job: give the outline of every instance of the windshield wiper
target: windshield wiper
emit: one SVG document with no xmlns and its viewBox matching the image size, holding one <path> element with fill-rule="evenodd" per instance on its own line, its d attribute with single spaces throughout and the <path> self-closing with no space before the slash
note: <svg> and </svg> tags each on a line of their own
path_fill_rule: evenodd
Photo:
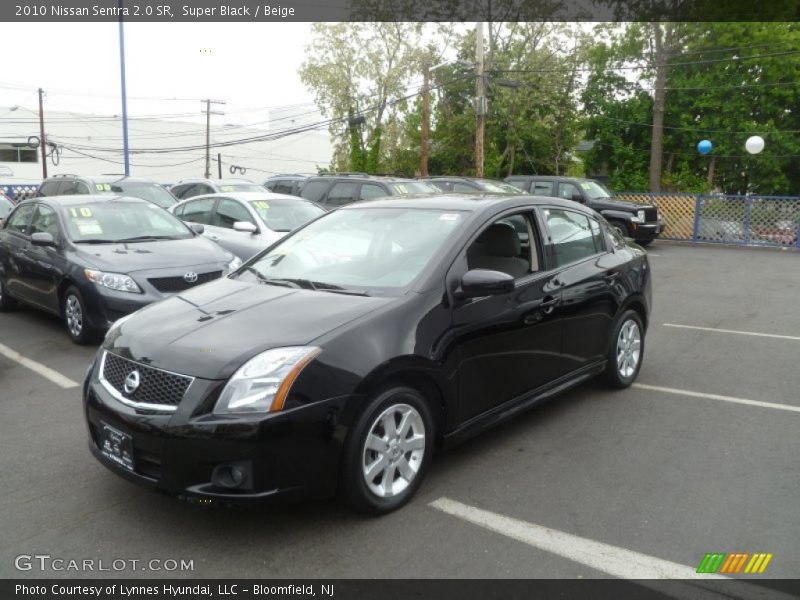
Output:
<svg viewBox="0 0 800 600">
<path fill-rule="evenodd" d="M 106 239 L 92 238 L 84 239 L 74 240 L 75 243 L 98 244 L 105 244 L 116 243 L 115 240 Z"/>
<path fill-rule="evenodd" d="M 116 243 L 123 243 L 141 241 L 171 240 L 180 239 L 173 236 L 153 235 L 143 235 L 115 240 Z"/>
</svg>

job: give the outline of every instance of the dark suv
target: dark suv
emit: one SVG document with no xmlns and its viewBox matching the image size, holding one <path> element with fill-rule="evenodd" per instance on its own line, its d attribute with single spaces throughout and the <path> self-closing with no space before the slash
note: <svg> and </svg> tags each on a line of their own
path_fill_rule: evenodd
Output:
<svg viewBox="0 0 800 600">
<path fill-rule="evenodd" d="M 360 200 L 366 200 L 389 196 L 400 196 L 412 194 L 420 194 L 439 193 L 440 190 L 426 182 L 410 179 L 373 176 L 362 174 L 338 174 L 312 177 L 308 178 L 300 190 L 300 196 L 317 203 L 327 210 L 333 209 Z"/>
<path fill-rule="evenodd" d="M 177 203 L 177 199 L 161 185 L 150 180 L 119 175 L 84 176 L 65 174 L 61 174 L 45 179 L 34 196 L 41 197 L 72 195 L 93 195 L 102 194 L 116 197 L 122 195 L 144 199 L 163 208 L 168 208 Z"/>
<path fill-rule="evenodd" d="M 624 236 L 633 239 L 642 246 L 650 244 L 664 229 L 655 205 L 627 202 L 614 198 L 612 193 L 601 183 L 591 179 L 544 176 L 512 175 L 504 180 L 536 196 L 557 197 L 578 202 L 595 210 L 604 216 L 608 222 Z"/>
<path fill-rule="evenodd" d="M 282 174 L 269 177 L 262 184 L 269 192 L 298 196 L 300 195 L 300 189 L 309 177 L 309 175 L 297 174 Z"/>
</svg>

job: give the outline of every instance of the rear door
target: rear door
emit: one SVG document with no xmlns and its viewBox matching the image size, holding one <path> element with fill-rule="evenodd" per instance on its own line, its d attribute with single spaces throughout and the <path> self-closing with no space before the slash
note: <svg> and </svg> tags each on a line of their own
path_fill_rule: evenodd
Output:
<svg viewBox="0 0 800 600">
<path fill-rule="evenodd" d="M 621 269 L 620 259 L 607 248 L 607 240 L 600 223 L 595 219 L 581 212 L 557 207 L 542 207 L 540 213 L 548 238 L 548 251 L 550 262 L 555 266 L 562 289 L 563 339 L 563 353 L 567 369 L 571 371 L 604 359 L 620 297 Z"/>
</svg>

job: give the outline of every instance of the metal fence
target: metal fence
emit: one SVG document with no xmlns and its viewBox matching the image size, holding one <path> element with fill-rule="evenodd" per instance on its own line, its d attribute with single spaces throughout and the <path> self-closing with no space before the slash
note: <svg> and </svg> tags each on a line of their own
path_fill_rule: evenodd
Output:
<svg viewBox="0 0 800 600">
<path fill-rule="evenodd" d="M 619 199 L 642 203 L 651 203 L 657 206 L 664 222 L 664 230 L 661 237 L 667 239 L 714 243 L 780 247 L 800 247 L 800 197 L 780 196 L 743 196 L 624 192 L 616 195 Z"/>
</svg>

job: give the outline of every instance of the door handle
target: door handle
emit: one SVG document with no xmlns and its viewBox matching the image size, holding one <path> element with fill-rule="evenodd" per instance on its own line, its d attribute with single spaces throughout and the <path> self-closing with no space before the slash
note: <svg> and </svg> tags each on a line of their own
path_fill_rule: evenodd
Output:
<svg viewBox="0 0 800 600">
<path fill-rule="evenodd" d="M 558 302 L 558 298 L 551 296 L 546 296 L 543 300 L 540 305 L 540 309 L 542 313 L 547 314 L 552 313 L 554 309 Z"/>
<path fill-rule="evenodd" d="M 614 283 L 621 273 L 615 271 L 614 272 L 610 272 L 605 275 L 604 278 L 607 283 L 610 284 Z"/>
<path fill-rule="evenodd" d="M 209 235 L 208 238 L 214 241 L 218 241 L 219 239 L 219 237 L 215 235 Z"/>
</svg>

